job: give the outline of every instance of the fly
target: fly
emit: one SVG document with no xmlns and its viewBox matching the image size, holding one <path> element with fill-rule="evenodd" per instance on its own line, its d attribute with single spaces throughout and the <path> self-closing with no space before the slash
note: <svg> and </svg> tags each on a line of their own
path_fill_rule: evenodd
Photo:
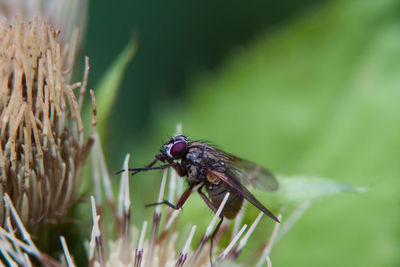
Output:
<svg viewBox="0 0 400 267">
<path fill-rule="evenodd" d="M 144 168 L 128 169 L 134 174 L 144 171 L 159 169 L 174 168 L 181 177 L 186 177 L 189 186 L 182 195 L 175 205 L 166 200 L 159 203 L 149 204 L 152 205 L 165 204 L 174 209 L 180 209 L 184 204 L 192 192 L 196 185 L 200 185 L 197 189 L 197 191 L 210 209 L 215 213 L 227 192 L 229 192 L 230 196 L 222 212 L 221 220 L 214 231 L 213 236 L 214 236 L 222 222 L 224 217 L 231 219 L 237 215 L 241 208 L 244 198 L 270 218 L 279 223 L 278 218 L 254 197 L 245 186 L 253 186 L 261 190 L 274 191 L 278 189 L 278 183 L 272 174 L 261 166 L 254 163 L 224 152 L 209 144 L 197 141 L 189 141 L 184 135 L 177 135 L 167 141 L 151 163 Z M 156 167 L 152 167 L 159 161 L 167 164 Z M 207 193 L 208 197 L 203 193 L 203 187 Z"/>
</svg>

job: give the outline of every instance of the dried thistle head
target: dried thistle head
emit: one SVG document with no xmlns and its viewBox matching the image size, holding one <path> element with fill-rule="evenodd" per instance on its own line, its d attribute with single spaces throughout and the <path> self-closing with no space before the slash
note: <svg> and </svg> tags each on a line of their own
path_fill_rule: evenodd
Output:
<svg viewBox="0 0 400 267">
<path fill-rule="evenodd" d="M 13 18 L 17 15 L 22 17 L 26 21 L 32 20 L 36 16 L 40 18 L 40 20 L 45 21 L 53 27 L 62 30 L 60 38 L 64 43 L 71 42 L 75 39 L 76 42 L 80 42 L 83 40 L 82 36 L 77 36 L 78 30 L 83 35 L 87 17 L 86 14 L 88 1 L 84 0 L 34 0 L 36 1 L 28 0 L 0 0 L 0 18 L 5 17 L 9 19 Z"/>
<path fill-rule="evenodd" d="M 60 218 L 75 201 L 81 167 L 89 151 L 90 142 L 83 142 L 83 126 L 80 113 L 82 99 L 78 101 L 73 90 L 80 88 L 82 94 L 86 89 L 88 66 L 86 70 L 83 83 L 68 84 L 68 76 L 72 67 L 74 49 L 59 40 L 59 31 L 44 22 L 39 23 L 37 16 L 32 22 L 24 23 L 18 15 L 10 26 L 5 18 L 0 23 L 0 130 L 1 137 L 0 144 L 0 194 L 8 193 L 25 225 L 36 225 L 43 221 L 48 221 Z M 4 211 L 3 202 L 0 202 L 0 223 L 4 224 Z"/>
</svg>

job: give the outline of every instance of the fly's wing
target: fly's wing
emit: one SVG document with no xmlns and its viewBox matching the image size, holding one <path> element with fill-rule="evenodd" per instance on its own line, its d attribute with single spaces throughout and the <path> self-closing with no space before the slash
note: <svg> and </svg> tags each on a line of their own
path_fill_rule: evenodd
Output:
<svg viewBox="0 0 400 267">
<path fill-rule="evenodd" d="M 204 169 L 204 170 L 208 177 L 209 176 L 217 177 L 218 178 L 228 185 L 232 189 L 237 193 L 247 200 L 265 214 L 271 218 L 275 221 L 279 223 L 280 221 L 263 205 L 249 192 L 247 188 L 240 183 L 235 177 L 235 176 L 232 172 L 228 171 L 224 173 L 215 170 L 209 169 Z"/>
<path fill-rule="evenodd" d="M 261 166 L 254 163 L 237 157 L 229 154 L 225 154 L 229 162 L 229 168 L 235 175 L 241 184 L 251 186 L 257 189 L 268 191 L 276 191 L 278 188 L 278 183 L 273 174 Z"/>
<path fill-rule="evenodd" d="M 278 223 L 280 221 L 263 205 L 250 193 L 246 186 L 252 185 L 258 189 L 269 190 L 276 190 L 278 187 L 278 183 L 272 174 L 257 164 L 239 158 L 221 151 L 211 146 L 207 146 L 204 150 L 204 154 L 202 160 L 202 168 L 208 179 L 212 181 L 216 178 L 228 185 L 231 189 L 244 198 L 264 213 Z"/>
<path fill-rule="evenodd" d="M 207 157 L 203 156 L 202 162 L 202 166 L 223 173 L 232 172 L 234 177 L 238 180 L 239 183 L 243 185 L 248 187 L 252 187 L 256 189 L 267 191 L 274 191 L 278 189 L 278 183 L 272 173 L 267 170 L 261 166 L 254 163 L 250 161 L 242 159 L 233 155 L 224 152 L 218 149 L 211 145 L 205 145 L 204 153 Z M 221 165 L 223 161 L 224 165 Z"/>
</svg>

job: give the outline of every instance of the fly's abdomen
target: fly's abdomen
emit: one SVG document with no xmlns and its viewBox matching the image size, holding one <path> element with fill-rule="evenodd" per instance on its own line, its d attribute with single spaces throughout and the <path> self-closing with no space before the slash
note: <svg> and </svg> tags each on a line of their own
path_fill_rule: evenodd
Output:
<svg viewBox="0 0 400 267">
<path fill-rule="evenodd" d="M 222 183 L 219 184 L 206 186 L 206 189 L 209 197 L 216 208 L 218 208 L 224 198 L 226 193 L 229 192 L 230 194 L 229 198 L 224 208 L 222 213 L 226 218 L 231 219 L 232 219 L 237 215 L 241 208 L 243 201 L 243 197 L 231 190 L 229 190 L 229 188 L 226 184 Z"/>
</svg>

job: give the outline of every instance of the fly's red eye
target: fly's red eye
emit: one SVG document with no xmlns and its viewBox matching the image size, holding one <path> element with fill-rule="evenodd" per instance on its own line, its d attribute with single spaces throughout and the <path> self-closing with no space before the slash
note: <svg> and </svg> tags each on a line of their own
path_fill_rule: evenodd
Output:
<svg viewBox="0 0 400 267">
<path fill-rule="evenodd" d="M 169 152 L 172 157 L 177 158 L 182 155 L 185 151 L 187 146 L 187 143 L 185 142 L 176 142 L 171 148 Z"/>
</svg>

